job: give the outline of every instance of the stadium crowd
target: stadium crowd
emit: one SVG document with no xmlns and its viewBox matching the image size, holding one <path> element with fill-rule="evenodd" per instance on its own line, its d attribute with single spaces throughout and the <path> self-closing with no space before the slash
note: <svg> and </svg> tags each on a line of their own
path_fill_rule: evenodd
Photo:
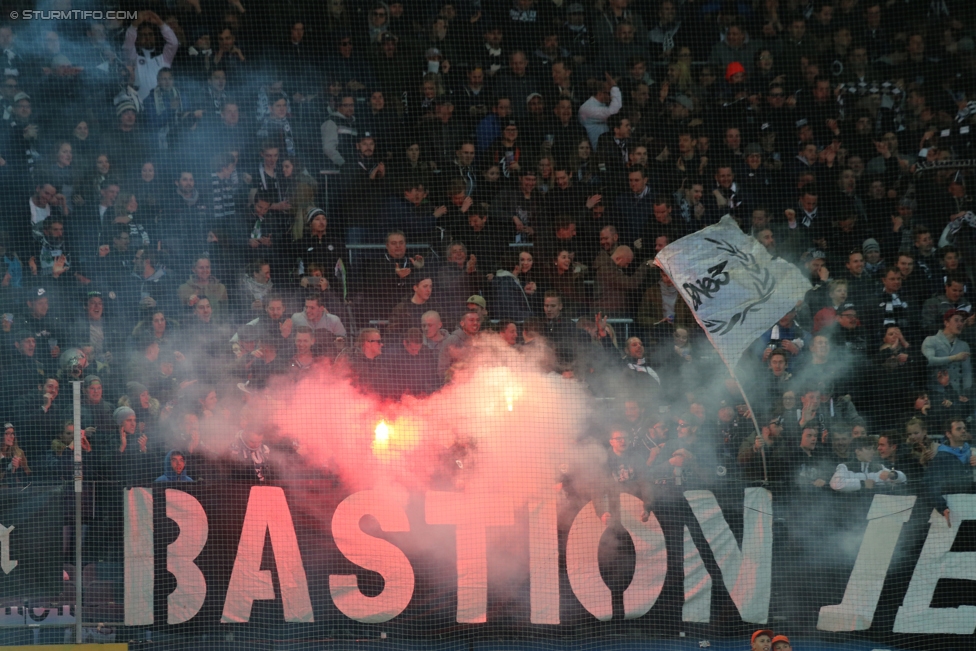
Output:
<svg viewBox="0 0 976 651">
<path fill-rule="evenodd" d="M 976 116 L 976 4 L 966 1 L 784 0 L 702 2 L 673 0 L 444 0 L 288 2 L 146 1 L 120 4 L 139 11 L 135 21 L 11 21 L 0 24 L 1 305 L 0 415 L 5 423 L 0 472 L 5 486 L 71 477 L 73 438 L 70 381 L 81 380 L 86 477 L 130 484 L 205 478 L 208 455 L 237 460 L 238 479 L 269 481 L 272 455 L 295 452 L 257 423 L 246 423 L 228 451 L 208 450 L 207 421 L 229 417 L 266 385 L 311 372 L 348 373 L 361 388 L 393 399 L 437 391 L 488 336 L 543 359 L 547 369 L 582 383 L 610 406 L 595 436 L 609 443 L 608 477 L 649 504 L 662 491 L 735 479 L 798 491 L 928 491 L 943 512 L 942 494 L 973 487 L 967 427 L 974 413 L 970 348 L 974 327 L 973 132 Z M 662 247 L 729 214 L 772 253 L 802 268 L 813 283 L 805 301 L 755 343 L 741 366 L 748 404 L 669 279 L 651 263 Z"/>
</svg>

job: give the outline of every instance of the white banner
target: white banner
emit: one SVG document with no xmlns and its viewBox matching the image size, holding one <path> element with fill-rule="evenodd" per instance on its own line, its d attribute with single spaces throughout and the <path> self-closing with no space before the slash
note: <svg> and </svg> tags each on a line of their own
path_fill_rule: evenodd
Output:
<svg viewBox="0 0 976 651">
<path fill-rule="evenodd" d="M 798 268 L 783 259 L 774 259 L 758 241 L 742 232 L 734 220 L 727 214 L 720 222 L 677 240 L 657 254 L 655 262 L 673 281 L 676 288 L 729 368 L 734 368 L 747 348 L 761 335 L 801 301 L 812 286 Z"/>
</svg>

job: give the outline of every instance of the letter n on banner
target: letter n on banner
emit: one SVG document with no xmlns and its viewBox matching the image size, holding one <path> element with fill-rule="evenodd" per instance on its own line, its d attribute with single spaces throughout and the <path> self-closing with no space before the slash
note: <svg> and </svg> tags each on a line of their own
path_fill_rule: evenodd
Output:
<svg viewBox="0 0 976 651">
<path fill-rule="evenodd" d="M 976 495 L 958 494 L 946 497 L 953 525 L 948 527 L 943 516 L 933 509 L 931 514 L 929 531 L 918 559 L 904 600 L 898 610 L 893 628 L 894 633 L 949 634 L 972 635 L 976 629 L 976 606 L 964 605 L 954 608 L 930 608 L 939 579 L 943 578 L 976 581 L 976 552 L 950 552 L 963 520 L 976 520 Z"/>
<path fill-rule="evenodd" d="M 743 503 L 743 535 L 741 550 L 735 539 L 713 494 L 709 491 L 688 491 L 684 494 L 700 526 L 722 574 L 724 583 L 744 622 L 763 624 L 767 622 L 770 597 L 772 566 L 772 494 L 764 488 L 745 488 Z M 683 621 L 707 623 L 710 619 L 711 578 L 706 571 L 699 553 L 685 527 L 684 545 L 685 563 L 685 601 L 683 609 Z"/>
<path fill-rule="evenodd" d="M 266 534 L 270 531 L 270 538 L 279 580 L 285 620 L 289 622 L 308 623 L 314 621 L 307 580 L 289 507 L 283 490 L 279 487 L 256 486 L 251 488 L 243 527 L 221 619 L 221 623 L 246 623 L 249 619 L 254 599 L 275 599 L 275 594 L 270 571 L 260 569 Z"/>
</svg>

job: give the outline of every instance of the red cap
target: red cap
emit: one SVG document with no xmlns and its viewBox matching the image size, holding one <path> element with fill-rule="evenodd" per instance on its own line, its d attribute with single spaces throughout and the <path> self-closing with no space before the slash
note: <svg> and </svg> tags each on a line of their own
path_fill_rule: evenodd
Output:
<svg viewBox="0 0 976 651">
<path fill-rule="evenodd" d="M 774 636 L 773 631 L 766 629 L 762 629 L 755 631 L 752 635 L 751 639 L 751 643 L 755 643 L 757 638 L 762 635 L 766 635 L 771 638 Z"/>
<path fill-rule="evenodd" d="M 745 73 L 746 71 L 743 65 L 739 61 L 734 61 L 727 66 L 725 73 L 725 78 L 727 82 L 731 82 L 732 76 L 738 73 Z"/>
<path fill-rule="evenodd" d="M 951 308 L 944 313 L 943 318 L 944 322 L 949 321 L 953 316 L 957 315 L 961 315 L 964 319 L 970 317 L 969 313 L 963 310 L 958 309 L 954 308 Z"/>
<path fill-rule="evenodd" d="M 773 637 L 771 642 L 774 646 L 778 642 L 784 642 L 790 646 L 790 642 L 787 636 L 780 634 Z"/>
</svg>

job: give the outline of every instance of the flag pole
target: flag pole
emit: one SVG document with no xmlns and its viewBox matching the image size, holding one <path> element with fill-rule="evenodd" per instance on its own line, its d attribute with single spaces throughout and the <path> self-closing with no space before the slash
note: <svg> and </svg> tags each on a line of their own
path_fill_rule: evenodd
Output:
<svg viewBox="0 0 976 651">
<path fill-rule="evenodd" d="M 747 395 L 744 389 L 736 375 L 733 368 L 727 365 L 731 376 L 737 385 L 744 400 L 755 428 L 757 437 L 762 437 L 762 431 L 759 425 L 754 411 L 750 403 Z M 767 462 L 765 452 L 765 444 L 760 449 L 763 471 L 763 480 L 764 484 L 768 483 L 768 479 Z"/>
</svg>

